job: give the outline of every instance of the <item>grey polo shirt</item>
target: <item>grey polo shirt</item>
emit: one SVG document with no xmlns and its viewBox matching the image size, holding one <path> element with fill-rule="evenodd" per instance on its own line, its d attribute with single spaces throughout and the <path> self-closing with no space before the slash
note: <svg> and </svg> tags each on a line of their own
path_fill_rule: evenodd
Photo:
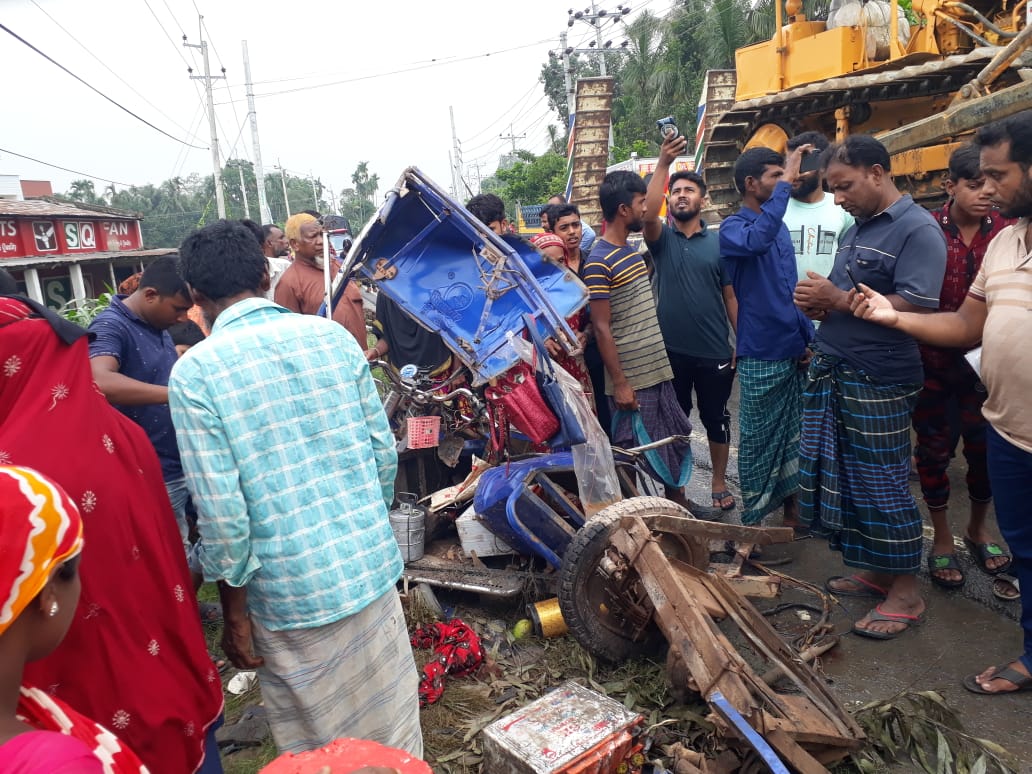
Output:
<svg viewBox="0 0 1032 774">
<path fill-rule="evenodd" d="M 909 195 L 904 195 L 886 210 L 865 221 L 859 221 L 842 235 L 829 278 L 836 287 L 848 291 L 852 286 L 844 268 L 849 264 L 856 280 L 884 295 L 896 294 L 915 306 L 937 309 L 946 265 L 946 244 L 942 230 L 930 213 L 915 203 Z M 883 383 L 918 384 L 923 381 L 923 370 L 917 342 L 905 333 L 857 318 L 848 313 L 832 311 L 817 332 L 816 344 L 820 351 L 840 357 L 875 381 Z"/>
<path fill-rule="evenodd" d="M 657 241 L 646 243 L 653 257 L 655 272 L 653 280 L 659 322 L 666 348 L 674 353 L 702 359 L 727 360 L 731 357 L 730 330 L 723 295 L 723 287 L 732 283 L 721 258 L 718 235 L 702 222 L 702 229 L 689 237 L 665 224 Z"/>
</svg>

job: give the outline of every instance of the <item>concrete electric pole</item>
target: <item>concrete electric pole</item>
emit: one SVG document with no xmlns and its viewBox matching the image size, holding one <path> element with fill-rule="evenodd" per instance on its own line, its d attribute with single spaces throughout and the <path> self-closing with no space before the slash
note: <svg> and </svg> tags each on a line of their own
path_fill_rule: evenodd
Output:
<svg viewBox="0 0 1032 774">
<path fill-rule="evenodd" d="M 254 155 L 254 167 L 261 220 L 264 225 L 273 222 L 267 199 L 265 188 L 265 178 L 261 154 L 253 90 L 249 63 L 248 46 L 247 41 L 242 41 L 243 62 L 246 86 L 246 93 L 251 130 Z"/>
<path fill-rule="evenodd" d="M 600 76 L 607 77 L 607 71 L 604 52 L 626 50 L 629 41 L 624 40 L 618 48 L 612 48 L 612 40 L 603 42 L 602 28 L 606 21 L 611 19 L 615 23 L 623 21 L 623 17 L 631 13 L 631 8 L 623 5 L 618 5 L 616 11 L 612 12 L 597 8 L 596 1 L 592 0 L 590 12 L 586 11 L 569 12 L 568 27 L 573 27 L 576 20 L 583 22 L 594 28 L 595 40 L 589 43 L 589 49 L 574 49 L 578 52 L 597 54 L 599 66 Z M 574 51 L 565 47 L 564 39 L 564 54 L 568 55 Z"/>
<path fill-rule="evenodd" d="M 225 198 L 221 173 L 221 164 L 212 91 L 212 80 L 225 79 L 225 68 L 222 68 L 222 76 L 211 76 L 210 72 L 207 42 L 203 38 L 203 16 L 199 16 L 199 34 L 201 38 L 199 44 L 191 44 L 187 42 L 187 37 L 183 35 L 183 43 L 184 47 L 200 49 L 202 56 L 204 76 L 194 76 L 192 68 L 187 68 L 191 79 L 204 81 L 211 142 L 211 149 L 218 216 L 223 219 L 226 217 Z"/>
</svg>

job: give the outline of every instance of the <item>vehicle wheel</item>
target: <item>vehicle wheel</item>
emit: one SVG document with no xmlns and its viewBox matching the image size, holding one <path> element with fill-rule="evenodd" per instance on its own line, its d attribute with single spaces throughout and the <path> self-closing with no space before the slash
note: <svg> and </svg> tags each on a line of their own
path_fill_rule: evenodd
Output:
<svg viewBox="0 0 1032 774">
<path fill-rule="evenodd" d="M 657 497 L 635 497 L 614 504 L 600 511 L 578 531 L 565 552 L 560 573 L 558 598 L 561 612 L 570 632 L 580 645 L 598 658 L 615 664 L 638 654 L 654 653 L 664 645 L 664 638 L 653 622 L 636 638 L 633 634 L 634 624 L 630 623 L 613 588 L 614 584 L 600 572 L 600 563 L 609 548 L 610 539 L 623 517 L 631 515 L 663 515 L 691 517 L 689 512 L 672 501 Z M 660 543 L 666 555 L 697 567 L 705 567 L 708 563 L 708 553 L 703 543 L 672 534 L 661 534 Z M 631 568 L 628 584 L 638 584 L 637 573 Z"/>
</svg>

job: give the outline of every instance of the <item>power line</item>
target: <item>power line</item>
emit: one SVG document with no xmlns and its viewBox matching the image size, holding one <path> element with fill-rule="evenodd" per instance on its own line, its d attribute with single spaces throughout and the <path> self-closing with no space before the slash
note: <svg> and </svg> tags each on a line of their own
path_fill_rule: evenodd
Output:
<svg viewBox="0 0 1032 774">
<path fill-rule="evenodd" d="M 532 47 L 548 42 L 552 39 L 545 39 L 534 42 L 496 51 L 462 57 L 428 64 L 361 76 L 335 81 L 258 94 L 253 95 L 257 97 L 268 97 L 317 89 L 412 72 L 418 71 L 451 64 L 485 58 Z M 226 101 L 218 104 L 227 104 Z"/>
<path fill-rule="evenodd" d="M 493 121 L 484 128 L 469 137 L 464 141 L 468 143 L 484 134 L 494 127 L 502 121 L 507 119 L 510 113 L 519 113 L 522 108 L 524 103 L 529 99 L 540 84 L 540 81 L 535 80 L 530 89 L 514 103 L 514 106 L 508 109 L 498 118 Z"/>
<path fill-rule="evenodd" d="M 98 57 L 73 34 L 63 26 L 35 0 L 29 1 L 63 32 L 96 61 L 132 92 L 174 125 L 186 132 L 195 140 L 199 139 L 160 108 L 152 103 L 147 97 L 122 78 L 119 74 Z"/>
<path fill-rule="evenodd" d="M 194 145 L 172 135 L 148 121 L 119 103 L 62 65 L 4 25 L 0 22 L 0 28 L 17 40 L 71 76 L 103 98 L 126 113 L 165 136 L 175 141 L 195 148 L 204 149 L 205 146 Z"/>
<path fill-rule="evenodd" d="M 132 184 L 107 179 L 102 177 L 71 169 L 58 165 L 43 161 L 26 155 L 0 148 L 0 153 L 4 153 L 36 163 L 49 167 L 57 169 L 87 178 L 94 179 L 113 184 L 130 187 Z"/>
</svg>

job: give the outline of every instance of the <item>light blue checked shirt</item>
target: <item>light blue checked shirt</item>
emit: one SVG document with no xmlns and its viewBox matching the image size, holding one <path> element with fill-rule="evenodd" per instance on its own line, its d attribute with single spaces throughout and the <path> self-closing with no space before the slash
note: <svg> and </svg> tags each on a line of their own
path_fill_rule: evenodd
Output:
<svg viewBox="0 0 1032 774">
<path fill-rule="evenodd" d="M 393 587 L 404 565 L 388 519 L 397 464 L 394 440 L 366 362 L 353 337 L 339 324 L 313 316 L 298 315 L 259 297 L 236 303 L 219 315 L 209 338 L 189 350 L 174 366 L 169 382 L 169 401 L 188 485 L 196 506 L 203 549 L 200 558 L 205 579 L 247 588 L 250 614 L 271 630 L 319 627 L 355 613 Z"/>
</svg>

